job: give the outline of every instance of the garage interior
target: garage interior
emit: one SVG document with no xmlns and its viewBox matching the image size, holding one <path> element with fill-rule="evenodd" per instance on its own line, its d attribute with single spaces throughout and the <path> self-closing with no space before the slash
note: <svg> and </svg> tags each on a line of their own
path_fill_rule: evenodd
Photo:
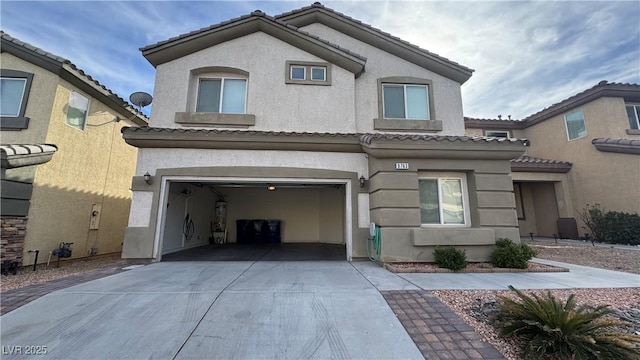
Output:
<svg viewBox="0 0 640 360">
<path fill-rule="evenodd" d="M 166 195 L 162 237 L 162 261 L 201 261 L 294 260 L 346 260 L 345 233 L 345 184 L 313 183 L 265 182 L 168 182 L 168 191 Z"/>
</svg>

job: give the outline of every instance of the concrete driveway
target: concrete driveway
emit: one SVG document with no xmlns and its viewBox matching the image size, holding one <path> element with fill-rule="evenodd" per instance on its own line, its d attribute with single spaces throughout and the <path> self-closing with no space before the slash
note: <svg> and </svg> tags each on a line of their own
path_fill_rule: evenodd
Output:
<svg viewBox="0 0 640 360">
<path fill-rule="evenodd" d="M 323 358 L 350 359 L 423 359 L 421 353 L 376 288 L 350 263 L 343 261 L 317 261 L 313 262 L 175 262 L 157 263 L 51 293 L 1 317 L 2 359 L 23 358 L 25 353 L 46 346 L 46 355 L 34 356 L 39 359 L 279 359 Z"/>
</svg>

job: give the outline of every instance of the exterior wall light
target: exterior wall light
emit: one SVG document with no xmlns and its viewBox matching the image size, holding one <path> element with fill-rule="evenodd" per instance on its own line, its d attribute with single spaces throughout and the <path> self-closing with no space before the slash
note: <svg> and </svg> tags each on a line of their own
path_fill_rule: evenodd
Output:
<svg viewBox="0 0 640 360">
<path fill-rule="evenodd" d="M 149 185 L 153 184 L 152 183 L 152 178 L 150 174 L 148 173 L 150 172 L 146 172 L 144 175 L 144 181 Z"/>
<path fill-rule="evenodd" d="M 364 187 L 366 179 L 365 180 L 364 176 L 361 176 L 359 179 L 359 183 L 360 187 Z"/>
<path fill-rule="evenodd" d="M 276 189 L 275 185 L 269 184 L 267 187 L 268 190 L 270 191 L 274 191 Z"/>
</svg>

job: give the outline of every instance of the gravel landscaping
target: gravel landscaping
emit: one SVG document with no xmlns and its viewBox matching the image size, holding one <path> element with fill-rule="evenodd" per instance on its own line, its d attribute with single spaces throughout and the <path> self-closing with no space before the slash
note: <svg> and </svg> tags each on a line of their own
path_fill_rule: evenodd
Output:
<svg viewBox="0 0 640 360">
<path fill-rule="evenodd" d="M 49 265 L 43 264 L 38 264 L 35 272 L 32 266 L 20 268 L 17 275 L 2 275 L 0 286 L 0 290 L 3 291 L 14 289 L 34 284 L 41 283 L 74 275 L 82 274 L 88 271 L 116 267 L 124 267 L 130 264 L 130 261 L 122 259 L 119 253 L 98 256 L 73 260 L 60 261 L 60 267 L 56 267 L 56 262 L 52 261 Z"/>
</svg>

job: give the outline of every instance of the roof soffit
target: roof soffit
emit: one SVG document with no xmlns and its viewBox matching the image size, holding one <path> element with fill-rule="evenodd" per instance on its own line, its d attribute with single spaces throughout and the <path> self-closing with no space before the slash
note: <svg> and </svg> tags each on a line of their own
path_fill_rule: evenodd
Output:
<svg viewBox="0 0 640 360">
<path fill-rule="evenodd" d="M 147 60 L 155 67 L 161 64 L 219 44 L 257 32 L 263 32 L 300 49 L 343 68 L 359 76 L 364 70 L 366 58 L 299 30 L 278 21 L 269 19 L 263 15 L 253 15 L 245 17 L 230 22 L 215 25 L 208 29 L 187 34 L 153 45 L 148 46 L 140 49 Z"/>
<path fill-rule="evenodd" d="M 316 23 L 320 23 L 352 37 L 370 45 L 383 50 L 426 69 L 463 84 L 470 78 L 474 70 L 470 69 L 445 58 L 436 55 L 382 31 L 372 27 L 322 6 L 318 5 L 279 15 L 276 18 L 294 26 L 301 27 Z"/>
</svg>

